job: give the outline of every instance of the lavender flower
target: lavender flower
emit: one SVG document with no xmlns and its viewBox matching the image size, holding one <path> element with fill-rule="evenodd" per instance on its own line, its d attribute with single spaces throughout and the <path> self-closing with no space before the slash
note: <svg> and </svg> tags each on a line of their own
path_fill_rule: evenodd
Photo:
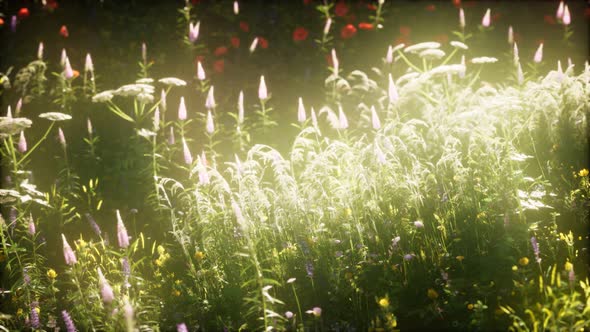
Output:
<svg viewBox="0 0 590 332">
<path fill-rule="evenodd" d="M 199 37 L 200 21 L 195 24 L 191 23 L 189 25 L 189 33 L 188 37 L 191 43 L 194 43 L 198 38 Z"/>
<path fill-rule="evenodd" d="M 21 131 L 19 141 L 17 147 L 17 148 L 20 153 L 24 153 L 28 150 L 27 145 L 26 139 L 24 135 L 24 131 Z"/>
<path fill-rule="evenodd" d="M 206 166 L 206 161 L 205 157 L 204 152 L 203 152 L 202 156 L 198 158 L 198 171 L 199 183 L 202 185 L 206 185 L 210 183 L 210 179 Z"/>
<path fill-rule="evenodd" d="M 116 210 L 117 222 L 117 234 L 119 247 L 123 248 L 127 248 L 129 245 L 129 239 L 126 228 L 125 227 L 121 218 L 119 210 Z"/>
<path fill-rule="evenodd" d="M 178 114 L 178 119 L 181 120 L 186 120 L 187 118 L 187 110 L 185 104 L 184 97 L 181 97 L 179 105 Z"/>
<path fill-rule="evenodd" d="M 72 68 L 68 57 L 66 55 L 63 74 L 66 79 L 71 79 L 74 77 L 74 73 Z"/>
<path fill-rule="evenodd" d="M 459 24 L 462 30 L 463 29 L 464 29 L 466 25 L 465 18 L 465 16 L 463 8 L 460 8 L 459 13 Z"/>
<path fill-rule="evenodd" d="M 34 222 L 32 218 L 32 217 L 29 219 L 28 228 L 29 235 L 34 236 L 35 236 L 36 232 L 36 227 Z"/>
<path fill-rule="evenodd" d="M 39 317 L 38 306 L 38 302 L 34 301 L 36 302 L 32 302 L 31 306 L 30 319 L 30 323 L 31 327 L 35 329 L 39 329 L 41 326 Z"/>
<path fill-rule="evenodd" d="M 107 303 L 111 303 L 114 299 L 114 293 L 112 288 L 104 276 L 99 266 L 98 270 L 99 280 L 99 285 L 102 299 L 105 304 Z"/>
<path fill-rule="evenodd" d="M 11 21 L 10 28 L 11 26 L 11 30 L 14 34 L 16 32 L 17 22 L 17 17 L 18 16 L 14 15 L 11 17 Z"/>
<path fill-rule="evenodd" d="M 374 106 L 371 106 L 371 113 L 372 125 L 373 129 L 377 130 L 381 128 L 381 123 L 375 108 Z"/>
<path fill-rule="evenodd" d="M 319 307 L 315 307 L 310 310 L 308 310 L 305 312 L 311 314 L 315 317 L 320 317 L 322 313 L 322 309 Z"/>
<path fill-rule="evenodd" d="M 25 285 L 29 285 L 31 281 L 31 278 L 29 274 L 28 275 L 28 270 L 26 266 L 24 269 L 23 267 L 23 281 Z"/>
<path fill-rule="evenodd" d="M 201 63 L 202 62 L 198 61 L 197 66 L 197 76 L 198 80 L 202 81 L 206 79 L 205 73 Z"/>
<path fill-rule="evenodd" d="M 66 140 L 63 132 L 61 128 L 62 127 L 58 127 L 58 140 L 60 144 L 61 144 L 64 149 L 66 148 Z"/>
<path fill-rule="evenodd" d="M 536 259 L 537 263 L 539 263 L 541 262 L 539 245 L 538 244 L 537 240 L 534 236 L 530 239 Z"/>
<path fill-rule="evenodd" d="M 339 105 L 339 115 L 338 120 L 339 122 L 337 130 L 338 129 L 345 129 L 349 126 L 347 118 L 343 110 L 341 105 Z"/>
<path fill-rule="evenodd" d="M 488 8 L 485 14 L 482 19 L 482 26 L 486 28 L 490 26 L 491 24 L 491 9 Z"/>
<path fill-rule="evenodd" d="M 20 99 L 19 97 L 19 101 L 18 99 L 15 109 L 15 115 L 18 117 L 21 111 L 23 102 L 21 97 Z"/>
<path fill-rule="evenodd" d="M 310 110 L 311 116 L 312 125 L 317 128 L 318 123 L 317 120 L 317 116 L 313 107 L 311 107 L 311 112 Z"/>
<path fill-rule="evenodd" d="M 71 318 L 69 314 L 66 310 L 64 310 L 60 313 L 62 313 L 62 317 L 64 321 L 64 323 L 66 327 L 66 331 L 69 332 L 76 332 L 77 330 L 72 319 Z"/>
<path fill-rule="evenodd" d="M 187 327 L 185 323 L 179 323 L 181 324 L 177 324 L 177 332 L 188 332 L 188 331 Z"/>
<path fill-rule="evenodd" d="M 289 311 L 286 311 L 288 312 L 284 312 L 286 313 L 284 314 L 287 319 L 292 319 L 294 316 L 293 312 Z"/>
<path fill-rule="evenodd" d="M 393 104 L 394 103 L 399 99 L 399 96 L 395 85 L 392 76 L 390 72 L 389 76 L 389 80 L 388 93 L 389 102 Z"/>
<path fill-rule="evenodd" d="M 265 81 L 264 76 L 260 76 L 260 81 L 258 93 L 259 99 L 262 101 L 266 101 L 264 100 L 268 99 L 268 94 L 266 85 Z"/>
<path fill-rule="evenodd" d="M 413 223 L 416 228 L 424 228 L 424 225 L 422 221 L 414 221 Z"/>
<path fill-rule="evenodd" d="M 243 105 L 244 100 L 244 96 L 243 91 L 240 91 L 238 99 L 238 122 L 239 124 L 243 123 L 244 119 L 244 103 Z"/>
<path fill-rule="evenodd" d="M 211 109 L 216 107 L 216 105 L 214 97 L 214 86 L 211 86 L 208 92 L 208 94 L 206 98 L 206 102 L 205 105 L 207 109 Z"/>
<path fill-rule="evenodd" d="M 191 165 L 193 161 L 193 159 L 184 137 L 182 139 L 183 146 L 183 150 L 184 160 L 187 165 Z"/>
<path fill-rule="evenodd" d="M 314 268 L 312 263 L 311 262 L 307 262 L 305 268 L 306 268 L 306 272 L 308 277 L 313 278 L 314 272 Z"/>
<path fill-rule="evenodd" d="M 88 213 L 86 213 L 85 216 L 90 225 L 94 232 L 97 236 L 101 236 L 102 233 L 100 228 L 93 217 Z"/>
<path fill-rule="evenodd" d="M 298 102 L 298 122 L 302 123 L 306 121 L 306 114 L 302 99 L 303 98 L 299 97 Z"/>
<path fill-rule="evenodd" d="M 63 248 L 64 256 L 66 264 L 71 266 L 77 263 L 77 259 L 74 252 L 68 243 L 64 234 L 62 232 Z"/>
<path fill-rule="evenodd" d="M 403 258 L 405 261 L 409 261 L 413 259 L 414 255 L 412 254 L 407 254 L 403 256 Z"/>
<path fill-rule="evenodd" d="M 542 61 L 543 57 L 543 43 L 540 43 L 540 44 L 536 52 L 535 51 L 534 60 L 535 63 L 539 63 Z"/>
<path fill-rule="evenodd" d="M 213 119 L 212 115 L 210 110 L 208 110 L 206 124 L 206 130 L 209 135 L 213 134 L 215 130 Z"/>
<path fill-rule="evenodd" d="M 175 143 L 175 138 L 174 131 L 173 127 L 170 127 L 169 135 L 168 140 L 168 144 L 170 145 L 174 145 Z"/>
<path fill-rule="evenodd" d="M 123 275 L 127 278 L 129 278 L 131 273 L 131 270 L 129 262 L 127 258 L 125 257 L 121 259 L 121 263 Z"/>
</svg>

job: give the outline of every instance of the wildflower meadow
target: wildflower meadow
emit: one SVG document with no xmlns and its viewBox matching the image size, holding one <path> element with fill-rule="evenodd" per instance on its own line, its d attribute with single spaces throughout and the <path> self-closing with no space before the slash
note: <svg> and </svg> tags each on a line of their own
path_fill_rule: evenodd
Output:
<svg viewBox="0 0 590 332">
<path fill-rule="evenodd" d="M 585 1 L 430 1 L 358 0 L 228 1 L 0 0 L 0 154 L 1 158 L 0 221 L 0 331 L 587 331 L 590 327 L 589 237 L 590 219 L 590 67 L 588 63 L 589 12 Z"/>
</svg>

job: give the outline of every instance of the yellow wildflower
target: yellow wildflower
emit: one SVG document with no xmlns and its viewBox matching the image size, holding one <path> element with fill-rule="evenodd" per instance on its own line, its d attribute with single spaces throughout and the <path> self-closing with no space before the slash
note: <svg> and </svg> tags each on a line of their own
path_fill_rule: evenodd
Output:
<svg viewBox="0 0 590 332">
<path fill-rule="evenodd" d="M 349 217 L 352 215 L 352 210 L 350 208 L 346 208 L 345 210 L 345 214 L 348 218 Z"/>
<path fill-rule="evenodd" d="M 573 264 L 568 261 L 567 263 L 566 261 L 564 268 L 565 266 L 565 270 L 569 272 L 570 271 L 573 269 Z"/>
<path fill-rule="evenodd" d="M 469 310 L 473 310 L 474 306 L 472 303 L 469 303 L 467 306 L 467 307 Z"/>
<path fill-rule="evenodd" d="M 589 171 L 588 169 L 583 169 L 581 170 L 580 170 L 578 174 L 580 177 L 584 177 L 588 176 L 590 172 Z"/>
<path fill-rule="evenodd" d="M 179 297 L 181 294 L 182 293 L 178 290 L 174 290 L 173 293 L 173 295 Z"/>
<path fill-rule="evenodd" d="M 512 269 L 513 271 L 517 271 L 518 270 L 518 266 L 514 265 L 513 264 Z"/>
<path fill-rule="evenodd" d="M 456 259 L 460 262 L 462 262 L 463 261 L 465 257 L 460 255 L 461 256 L 456 256 Z"/>
<path fill-rule="evenodd" d="M 49 269 L 47 272 L 47 277 L 51 279 L 55 279 L 57 276 L 57 274 L 55 270 L 53 269 Z"/>
<path fill-rule="evenodd" d="M 19 316 L 23 315 L 23 309 L 21 308 L 19 308 L 16 313 L 17 316 Z"/>
<path fill-rule="evenodd" d="M 385 308 L 389 307 L 389 301 L 387 297 L 383 297 L 385 298 L 381 298 L 378 302 L 379 306 L 383 308 Z"/>
<path fill-rule="evenodd" d="M 202 251 L 198 251 L 194 254 L 194 258 L 198 261 L 202 261 L 204 259 L 205 255 Z"/>
<path fill-rule="evenodd" d="M 178 285 L 179 285 L 183 282 L 180 280 L 175 280 L 175 284 Z"/>
<path fill-rule="evenodd" d="M 163 255 L 165 253 L 165 249 L 162 245 L 158 245 L 157 250 L 157 251 L 159 255 Z"/>
<path fill-rule="evenodd" d="M 530 260 L 526 257 L 523 257 L 519 259 L 519 264 L 523 266 L 524 266 L 528 265 L 529 261 Z"/>
<path fill-rule="evenodd" d="M 427 292 L 427 295 L 430 299 L 434 300 L 434 299 L 438 298 L 439 294 L 434 290 L 435 289 L 429 288 Z"/>
</svg>

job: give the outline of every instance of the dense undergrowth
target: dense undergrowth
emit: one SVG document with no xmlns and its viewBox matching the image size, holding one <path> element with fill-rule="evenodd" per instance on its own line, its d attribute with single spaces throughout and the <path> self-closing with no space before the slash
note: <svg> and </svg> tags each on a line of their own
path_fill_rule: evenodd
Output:
<svg viewBox="0 0 590 332">
<path fill-rule="evenodd" d="M 231 98 L 218 96 L 208 76 L 199 68 L 196 78 L 151 78 L 145 55 L 140 62 L 139 79 L 122 86 L 97 86 L 92 58 L 88 57 L 83 73 L 74 72 L 64 51 L 61 60 L 46 60 L 42 50 L 31 64 L 4 78 L 13 84 L 2 93 L 21 95 L 25 103 L 12 106 L 1 120 L 3 177 L 0 266 L 2 270 L 0 322 L 3 330 L 172 330 L 386 331 L 395 330 L 526 330 L 581 331 L 590 324 L 590 293 L 587 246 L 589 225 L 588 116 L 590 109 L 590 69 L 587 64 L 565 64 L 547 72 L 541 70 L 540 61 L 521 61 L 517 49 L 497 58 L 472 56 L 465 28 L 456 32 L 457 41 L 441 44 L 436 42 L 391 46 L 378 65 L 366 72 L 348 69 L 331 47 L 329 24 L 319 44 L 325 48 L 331 64 L 325 72 L 324 102 L 314 108 L 305 104 L 305 95 L 289 110 L 274 110 L 273 84 L 260 77 L 257 90 L 234 91 Z M 201 48 L 189 5 L 182 12 L 181 23 L 194 29 L 183 37 L 187 47 L 196 52 Z M 487 69 L 507 74 L 500 82 L 488 82 L 480 77 Z M 380 12 L 388 7 L 376 2 L 375 24 L 383 23 Z M 319 6 L 321 14 L 332 15 L 333 6 Z M 52 62 L 60 62 L 58 71 L 48 74 Z"/>
</svg>

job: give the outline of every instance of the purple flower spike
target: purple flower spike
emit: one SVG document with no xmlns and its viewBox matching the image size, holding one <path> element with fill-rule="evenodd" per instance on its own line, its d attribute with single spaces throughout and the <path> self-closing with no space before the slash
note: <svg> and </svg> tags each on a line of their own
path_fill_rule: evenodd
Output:
<svg viewBox="0 0 590 332">
<path fill-rule="evenodd" d="M 11 17 L 11 21 L 10 28 L 11 26 L 11 30 L 14 34 L 16 32 L 17 22 L 17 17 L 18 16 L 14 15 Z"/>
<path fill-rule="evenodd" d="M 90 225 L 94 232 L 97 236 L 101 236 L 102 234 L 101 230 L 99 226 L 96 222 L 94 218 L 88 213 L 85 214 L 85 215 Z"/>
<path fill-rule="evenodd" d="M 184 160 L 187 165 L 191 165 L 193 161 L 193 159 L 187 144 L 183 136 L 182 140 L 183 146 L 183 150 Z"/>
<path fill-rule="evenodd" d="M 64 256 L 66 264 L 71 266 L 77 263 L 77 259 L 74 252 L 68 243 L 66 239 L 64 234 L 62 234 L 63 246 Z"/>
<path fill-rule="evenodd" d="M 127 248 L 129 245 L 129 239 L 126 228 L 125 227 L 121 218 L 119 210 L 116 210 L 117 222 L 117 234 L 119 247 L 123 248 Z"/>
<path fill-rule="evenodd" d="M 195 24 L 191 23 L 189 25 L 189 33 L 188 37 L 191 43 L 194 43 L 198 38 L 199 37 L 200 21 Z"/>
<path fill-rule="evenodd" d="M 533 248 L 534 253 L 536 258 L 537 263 L 539 263 L 541 262 L 539 245 L 538 244 L 537 239 L 533 236 L 530 241 Z"/>
<path fill-rule="evenodd" d="M 177 332 L 188 332 L 188 331 L 187 327 L 185 323 L 179 323 L 181 324 L 177 324 Z"/>
<path fill-rule="evenodd" d="M 20 153 L 24 153 L 28 150 L 27 145 L 26 139 L 23 131 L 21 131 L 19 141 L 17 147 L 17 148 Z"/>
<path fill-rule="evenodd" d="M 30 323 L 31 327 L 35 329 L 39 329 L 41 326 L 40 322 L 39 313 L 37 310 L 38 304 L 38 302 L 33 302 L 31 305 L 30 319 Z"/>
<path fill-rule="evenodd" d="M 62 313 L 62 317 L 64 321 L 64 323 L 66 327 L 66 331 L 69 332 L 76 332 L 77 330 L 71 317 L 67 311 L 65 310 L 64 310 L 60 313 Z"/>
</svg>

